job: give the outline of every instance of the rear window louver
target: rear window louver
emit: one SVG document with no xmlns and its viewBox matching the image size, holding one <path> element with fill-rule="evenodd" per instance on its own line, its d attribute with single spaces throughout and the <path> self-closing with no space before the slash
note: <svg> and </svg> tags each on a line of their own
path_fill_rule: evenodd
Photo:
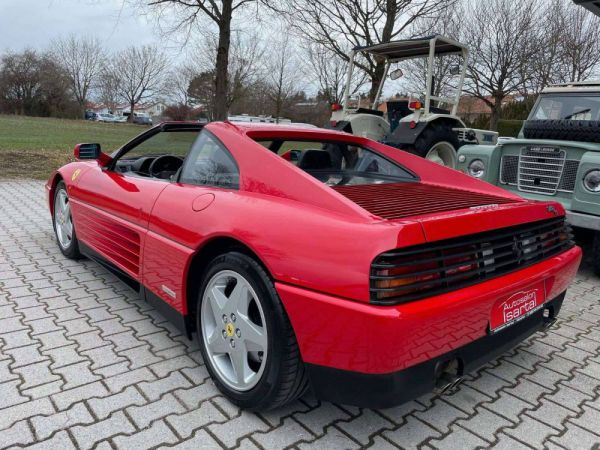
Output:
<svg viewBox="0 0 600 450">
<path fill-rule="evenodd" d="M 521 201 L 505 197 L 460 189 L 421 183 L 389 183 L 383 184 L 336 186 L 332 188 L 373 214 L 385 219 L 396 219 L 433 213 L 491 205 L 514 203 Z"/>
</svg>

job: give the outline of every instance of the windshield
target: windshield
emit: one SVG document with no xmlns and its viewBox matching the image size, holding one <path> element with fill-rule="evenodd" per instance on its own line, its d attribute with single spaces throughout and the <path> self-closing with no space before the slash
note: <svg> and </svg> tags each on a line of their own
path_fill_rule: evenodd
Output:
<svg viewBox="0 0 600 450">
<path fill-rule="evenodd" d="M 581 95 L 565 94 L 563 95 L 554 94 L 550 95 L 542 95 L 530 115 L 529 120 L 572 120 L 595 121 L 600 120 L 600 94 L 589 94 Z"/>
<path fill-rule="evenodd" d="M 416 177 L 411 173 L 394 162 L 371 150 L 351 143 L 324 141 L 301 141 L 278 139 L 257 142 L 326 184 L 331 185 L 353 185 L 391 183 L 402 181 L 415 181 Z"/>
</svg>

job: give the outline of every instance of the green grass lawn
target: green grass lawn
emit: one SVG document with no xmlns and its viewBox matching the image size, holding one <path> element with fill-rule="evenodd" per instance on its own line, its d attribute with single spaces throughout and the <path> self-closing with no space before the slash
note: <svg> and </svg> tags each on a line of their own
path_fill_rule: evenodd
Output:
<svg viewBox="0 0 600 450">
<path fill-rule="evenodd" d="M 53 170 L 72 160 L 74 144 L 85 142 L 101 144 L 104 152 L 110 153 L 135 136 L 146 130 L 144 126 L 125 124 L 110 124 L 78 120 L 72 120 L 18 116 L 0 115 L 0 178 L 25 178 L 46 179 Z"/>
</svg>

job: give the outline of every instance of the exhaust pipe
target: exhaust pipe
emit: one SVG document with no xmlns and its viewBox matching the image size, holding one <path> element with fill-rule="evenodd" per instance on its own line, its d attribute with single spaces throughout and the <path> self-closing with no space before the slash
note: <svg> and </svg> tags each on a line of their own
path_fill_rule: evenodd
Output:
<svg viewBox="0 0 600 450">
<path fill-rule="evenodd" d="M 459 372 L 462 373 L 462 366 L 457 358 L 440 364 L 437 368 L 436 373 L 436 377 L 433 392 L 437 395 L 441 395 L 454 393 L 459 384 L 463 381 L 463 376 L 459 375 Z"/>
<path fill-rule="evenodd" d="M 542 330 L 545 331 L 549 329 L 551 327 L 556 323 L 557 319 L 554 309 L 551 305 L 548 307 L 544 308 L 542 316 L 543 316 L 543 323 Z"/>
<path fill-rule="evenodd" d="M 553 318 L 544 321 L 543 325 L 543 329 L 544 331 L 549 329 L 550 328 L 556 323 L 557 319 L 558 318 L 553 317 Z"/>
<path fill-rule="evenodd" d="M 433 392 L 437 395 L 449 395 L 455 392 L 459 385 L 463 381 L 464 377 L 460 376 L 454 376 L 447 373 L 443 373 L 436 381 L 435 386 Z"/>
<path fill-rule="evenodd" d="M 453 387 L 456 380 L 453 376 L 446 372 L 444 372 L 437 378 L 435 382 L 435 386 L 433 392 L 437 395 L 442 395 L 446 392 Z"/>
</svg>

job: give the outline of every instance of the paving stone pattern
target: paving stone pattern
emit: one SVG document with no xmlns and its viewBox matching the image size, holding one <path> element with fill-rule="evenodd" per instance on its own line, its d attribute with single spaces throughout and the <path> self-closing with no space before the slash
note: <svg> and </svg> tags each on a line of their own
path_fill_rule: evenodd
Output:
<svg viewBox="0 0 600 450">
<path fill-rule="evenodd" d="M 600 446 L 600 282 L 585 265 L 567 295 L 558 324 L 548 332 L 540 333 L 471 376 L 454 395 L 439 397 L 429 395 L 395 408 L 377 411 L 316 401 L 310 394 L 280 410 L 259 414 L 241 411 L 219 394 L 208 376 L 196 344 L 183 336 L 158 313 L 102 267 L 88 260 L 76 262 L 64 258 L 56 248 L 42 182 L 4 181 L 0 183 L 0 448 L 71 449 L 223 448 L 266 449 L 442 448 L 447 449 L 491 448 L 565 448 L 581 450 Z"/>
</svg>

